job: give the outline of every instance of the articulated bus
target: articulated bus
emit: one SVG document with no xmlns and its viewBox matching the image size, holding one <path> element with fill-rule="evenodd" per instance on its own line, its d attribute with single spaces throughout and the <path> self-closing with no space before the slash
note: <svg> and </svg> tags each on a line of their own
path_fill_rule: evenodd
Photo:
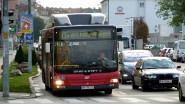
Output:
<svg viewBox="0 0 185 104">
<path fill-rule="evenodd" d="M 45 85 L 45 89 L 46 91 L 50 90 L 54 93 L 65 90 L 92 90 L 103 91 L 107 94 L 112 94 L 112 89 L 119 88 L 119 77 L 118 64 L 117 35 L 116 27 L 111 25 L 104 25 L 105 20 L 105 16 L 100 13 L 77 13 L 75 14 L 54 14 L 50 17 L 49 22 L 46 27 L 46 29 L 42 30 L 41 35 L 42 40 L 41 45 L 42 43 L 42 60 L 41 64 L 42 74 L 42 79 Z M 104 53 L 106 59 L 103 64 L 98 58 L 101 53 Z"/>
</svg>

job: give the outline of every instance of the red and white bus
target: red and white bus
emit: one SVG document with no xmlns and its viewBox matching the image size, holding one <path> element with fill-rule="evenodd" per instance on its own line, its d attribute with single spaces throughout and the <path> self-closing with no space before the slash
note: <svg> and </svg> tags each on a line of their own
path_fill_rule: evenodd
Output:
<svg viewBox="0 0 185 104">
<path fill-rule="evenodd" d="M 118 64 L 117 35 L 116 27 L 111 25 L 104 25 L 105 20 L 105 16 L 100 13 L 78 13 L 76 14 L 58 14 L 50 16 L 49 22 L 46 27 L 46 29 L 42 30 L 41 34 L 42 40 L 42 60 L 41 64 L 42 74 L 42 79 L 45 85 L 45 90 L 52 90 L 54 93 L 58 91 L 65 90 L 90 90 L 105 91 L 105 94 L 111 94 L 113 89 L 119 88 L 119 79 Z M 100 53 L 104 53 L 107 59 L 104 64 L 100 62 L 99 57 Z"/>
</svg>

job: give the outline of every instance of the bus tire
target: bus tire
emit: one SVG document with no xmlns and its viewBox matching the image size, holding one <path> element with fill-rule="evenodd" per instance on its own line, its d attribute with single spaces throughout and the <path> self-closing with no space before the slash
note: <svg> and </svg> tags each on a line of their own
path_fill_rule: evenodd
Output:
<svg viewBox="0 0 185 104">
<path fill-rule="evenodd" d="M 45 90 L 48 91 L 51 89 L 45 84 Z"/>
<path fill-rule="evenodd" d="M 108 95 L 108 94 L 112 94 L 112 89 L 107 89 L 109 90 L 105 90 L 105 94 Z"/>
<path fill-rule="evenodd" d="M 42 79 L 43 83 L 45 83 L 45 79 L 44 70 L 42 70 Z"/>
</svg>

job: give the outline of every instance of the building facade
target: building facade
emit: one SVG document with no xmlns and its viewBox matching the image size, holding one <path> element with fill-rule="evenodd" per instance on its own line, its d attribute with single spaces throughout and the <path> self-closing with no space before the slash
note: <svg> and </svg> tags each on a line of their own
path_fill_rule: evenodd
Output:
<svg viewBox="0 0 185 104">
<path fill-rule="evenodd" d="M 149 37 L 150 44 L 162 43 L 167 45 L 169 43 L 167 42 L 172 42 L 178 39 L 182 39 L 182 34 L 180 34 L 180 31 L 174 31 L 174 27 L 172 27 L 168 25 L 168 21 L 161 18 L 157 17 L 156 13 L 159 6 L 157 6 L 156 0 L 104 0 L 101 2 L 102 10 L 102 14 L 103 12 L 106 16 L 107 23 L 115 25 L 130 25 L 131 33 L 132 35 L 133 31 L 133 23 L 134 19 L 141 18 L 147 23 L 149 29 L 150 39 Z"/>
</svg>

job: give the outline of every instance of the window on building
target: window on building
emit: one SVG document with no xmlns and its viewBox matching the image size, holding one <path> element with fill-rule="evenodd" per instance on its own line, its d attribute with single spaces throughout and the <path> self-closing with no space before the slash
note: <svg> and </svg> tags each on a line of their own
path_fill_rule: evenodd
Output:
<svg viewBox="0 0 185 104">
<path fill-rule="evenodd" d="M 140 3 L 140 7 L 144 7 L 144 3 L 142 3 L 144 2 Z"/>
</svg>

